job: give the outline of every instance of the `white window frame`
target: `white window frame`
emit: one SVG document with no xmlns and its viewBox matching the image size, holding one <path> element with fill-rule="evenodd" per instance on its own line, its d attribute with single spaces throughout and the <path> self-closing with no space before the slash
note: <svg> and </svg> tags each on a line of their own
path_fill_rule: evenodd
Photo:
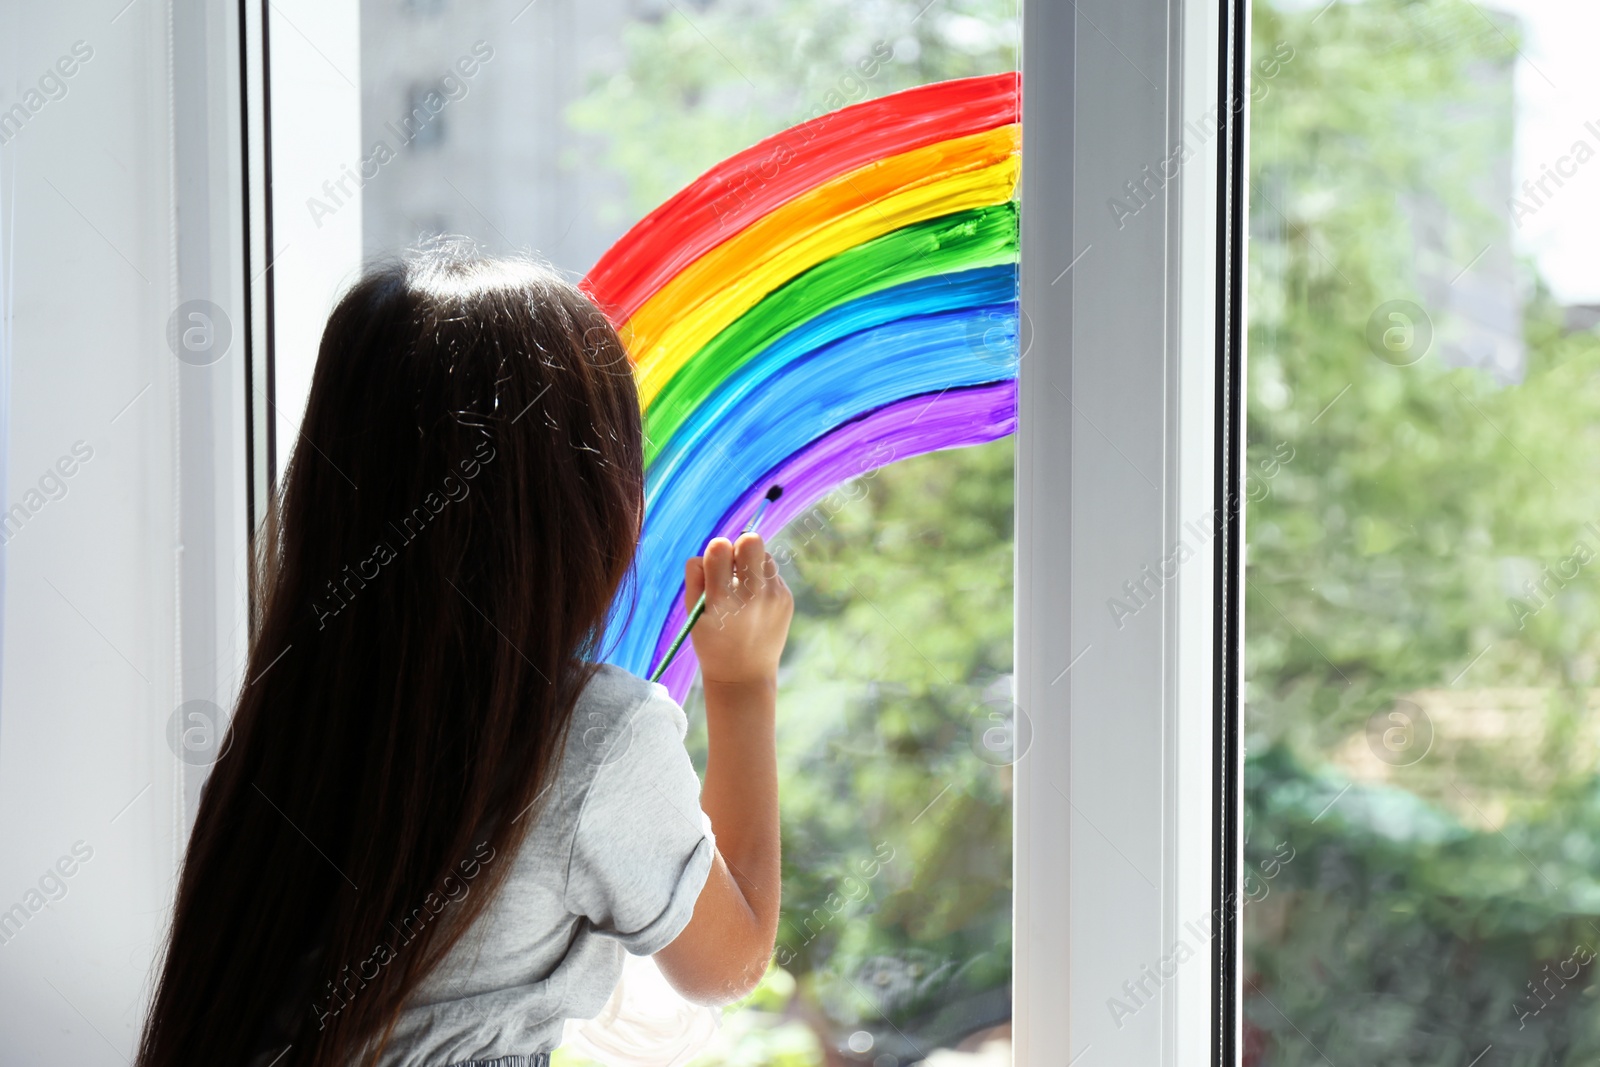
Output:
<svg viewBox="0 0 1600 1067">
<path fill-rule="evenodd" d="M 17 396 L 3 415 L 3 459 L 12 477 L 0 508 L 7 508 L 51 469 L 67 481 L 3 548 L 5 629 L 0 727 L 0 807 L 11 833 L 0 855 L 0 891 L 11 918 L 0 931 L 0 1048 L 19 1063 L 101 1063 L 108 1046 L 124 1059 L 132 1055 L 149 990 L 150 962 L 165 932 L 184 844 L 205 775 L 204 718 L 225 713 L 239 687 L 247 640 L 248 453 L 244 185 L 239 31 L 234 7 L 197 0 L 146 0 L 128 5 L 7 5 L 0 30 L 16 80 L 5 108 L 47 76 L 62 75 L 19 132 L 14 112 L 0 159 L 5 304 L 15 300 L 16 346 L 0 363 Z M 45 907 L 13 910 L 43 878 L 69 878 Z"/>
<path fill-rule="evenodd" d="M 1246 97 L 1235 89 L 1246 66 L 1248 5 L 1242 0 L 1082 0 L 1062 5 L 1035 0 L 1024 14 L 1022 308 L 1033 334 L 1021 368 L 1017 479 L 1017 702 L 1032 721 L 1032 747 L 1016 767 L 1014 1047 L 1017 1064 L 1233 1064 L 1239 1057 L 1237 938 L 1238 827 L 1237 658 L 1240 419 L 1242 409 L 1238 222 Z M 1162 181 L 1148 176 L 1183 147 Z M 1122 582 L 1143 584 L 1143 596 L 1130 599 Z M 1127 182 L 1145 183 L 1141 200 L 1131 200 Z"/>
</svg>

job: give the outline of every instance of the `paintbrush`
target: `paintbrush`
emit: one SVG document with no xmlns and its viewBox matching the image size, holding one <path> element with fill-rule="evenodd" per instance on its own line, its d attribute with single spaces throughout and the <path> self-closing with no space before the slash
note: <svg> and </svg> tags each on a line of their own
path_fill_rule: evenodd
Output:
<svg viewBox="0 0 1600 1067">
<path fill-rule="evenodd" d="M 686 640 L 692 628 L 703 614 L 706 606 L 706 596 L 703 592 L 690 612 L 684 624 L 669 647 L 660 663 L 650 676 L 649 681 L 654 682 L 658 681 Z M 758 524 L 768 506 L 780 497 L 783 491 L 781 486 L 775 484 L 770 487 L 741 533 L 755 532 Z"/>
</svg>

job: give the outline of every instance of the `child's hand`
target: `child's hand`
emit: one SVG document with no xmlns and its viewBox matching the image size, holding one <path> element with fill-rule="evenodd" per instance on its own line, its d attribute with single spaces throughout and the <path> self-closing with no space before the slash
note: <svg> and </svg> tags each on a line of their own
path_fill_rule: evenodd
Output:
<svg viewBox="0 0 1600 1067">
<path fill-rule="evenodd" d="M 705 682 L 738 683 L 774 679 L 793 613 L 793 598 L 758 533 L 742 533 L 736 546 L 722 536 L 709 541 L 704 555 L 686 561 L 686 605 L 691 608 L 704 590 L 707 597 L 706 612 L 690 633 Z"/>
</svg>

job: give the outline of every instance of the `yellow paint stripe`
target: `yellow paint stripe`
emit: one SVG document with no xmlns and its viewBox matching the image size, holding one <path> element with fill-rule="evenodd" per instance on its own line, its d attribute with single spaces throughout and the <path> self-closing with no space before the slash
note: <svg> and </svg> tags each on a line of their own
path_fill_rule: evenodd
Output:
<svg viewBox="0 0 1600 1067">
<path fill-rule="evenodd" d="M 874 162 L 826 182 L 784 204 L 690 264 L 647 301 L 623 327 L 621 335 L 634 361 L 642 406 L 646 406 L 691 356 L 770 292 L 829 257 L 903 226 L 958 211 L 1005 202 L 1012 197 L 1019 174 L 1019 126 L 1013 124 L 917 149 Z"/>
</svg>

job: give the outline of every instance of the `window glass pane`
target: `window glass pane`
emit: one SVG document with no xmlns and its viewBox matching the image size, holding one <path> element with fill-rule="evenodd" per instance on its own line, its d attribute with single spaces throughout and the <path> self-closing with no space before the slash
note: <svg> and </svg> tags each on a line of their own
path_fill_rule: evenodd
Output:
<svg viewBox="0 0 1600 1067">
<path fill-rule="evenodd" d="M 697 1064 L 781 1064 L 1009 1062 L 1011 903 L 1012 440 L 1005 436 L 984 445 L 904 457 L 843 485 L 780 528 L 763 529 L 796 595 L 797 611 L 781 680 L 779 739 L 784 845 L 784 912 L 773 969 L 754 998 L 730 1010 Z M 922 84 L 1015 71 L 1021 19 L 1017 0 L 849 3 L 844 0 L 542 3 L 523 0 L 364 0 L 362 5 L 363 225 L 368 256 L 390 255 L 435 232 L 469 234 L 490 251 L 533 250 L 578 278 L 631 226 L 711 166 L 760 140 L 826 112 Z M 694 689 L 686 697 L 695 758 L 704 757 L 703 707 Z M 972 331 L 974 348 L 1010 341 L 1006 319 Z M 557 1062 L 585 1064 L 584 1047 L 576 1041 Z M 993 379 L 1015 376 L 999 357 Z"/>
<path fill-rule="evenodd" d="M 1593 7 L 1536 0 L 1255 1 L 1251 91 L 1246 642 L 1245 1063 L 1255 1064 L 1592 1063 L 1600 1053 L 1593 960 L 1600 947 L 1599 592 L 1600 502 L 1593 437 L 1600 420 L 1600 272 L 1592 253 L 1600 238 L 1600 71 L 1587 49 L 1600 25 Z"/>
</svg>

